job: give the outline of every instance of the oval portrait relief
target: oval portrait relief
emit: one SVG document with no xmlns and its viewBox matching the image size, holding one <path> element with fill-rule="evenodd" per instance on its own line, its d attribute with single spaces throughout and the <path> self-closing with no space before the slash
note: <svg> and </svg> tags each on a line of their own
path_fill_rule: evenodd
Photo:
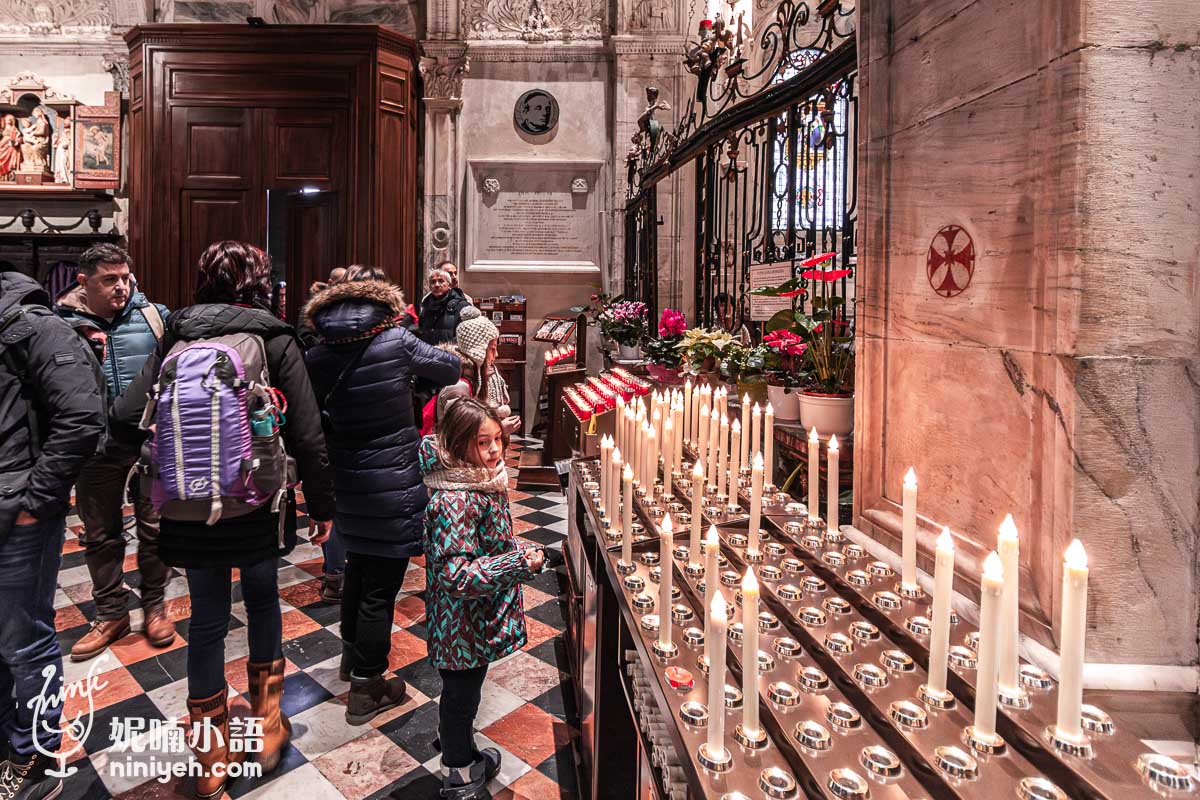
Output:
<svg viewBox="0 0 1200 800">
<path fill-rule="evenodd" d="M 540 135 L 550 132 L 557 125 L 559 114 L 559 107 L 555 98 L 545 89 L 534 89 L 524 93 L 517 101 L 514 111 L 514 121 L 518 128 L 527 134 Z"/>
</svg>

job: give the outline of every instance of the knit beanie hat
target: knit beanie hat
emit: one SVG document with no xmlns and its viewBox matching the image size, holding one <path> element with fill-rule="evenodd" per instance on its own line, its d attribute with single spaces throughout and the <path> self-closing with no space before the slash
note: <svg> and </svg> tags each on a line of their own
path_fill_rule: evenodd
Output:
<svg viewBox="0 0 1200 800">
<path fill-rule="evenodd" d="M 500 334 L 496 326 L 481 313 L 479 309 L 472 305 L 468 305 L 460 311 L 460 321 L 456 329 L 457 342 L 459 351 L 480 366 L 485 360 L 487 349 L 490 343 L 498 338 Z"/>
</svg>

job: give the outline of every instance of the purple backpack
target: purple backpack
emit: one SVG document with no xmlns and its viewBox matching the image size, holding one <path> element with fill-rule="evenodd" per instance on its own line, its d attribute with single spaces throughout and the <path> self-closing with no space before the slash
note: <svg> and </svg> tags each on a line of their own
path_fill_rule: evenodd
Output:
<svg viewBox="0 0 1200 800">
<path fill-rule="evenodd" d="M 164 518 L 182 521 L 203 521 L 212 526 L 221 520 L 243 516 L 268 504 L 277 513 L 290 485 L 295 485 L 295 464 L 285 451 L 278 422 L 282 411 L 275 406 L 278 393 L 270 388 L 264 340 L 256 334 L 240 333 L 175 344 L 164 359 L 141 424 L 153 432 L 146 446 L 143 485 L 153 505 Z"/>
</svg>

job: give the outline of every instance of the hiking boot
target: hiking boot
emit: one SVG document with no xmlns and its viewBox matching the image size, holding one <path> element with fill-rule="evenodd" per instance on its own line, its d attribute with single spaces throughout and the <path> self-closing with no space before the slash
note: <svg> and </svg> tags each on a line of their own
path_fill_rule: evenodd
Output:
<svg viewBox="0 0 1200 800">
<path fill-rule="evenodd" d="M 398 706 L 404 702 L 407 688 L 404 680 L 398 677 L 387 679 L 380 675 L 365 678 L 351 672 L 351 688 L 347 702 L 346 721 L 352 725 L 362 725 L 384 712 Z"/>
<path fill-rule="evenodd" d="M 144 622 L 143 629 L 147 638 L 152 645 L 159 648 L 167 647 L 174 642 L 176 635 L 174 624 L 170 620 L 165 609 L 165 605 L 157 604 L 144 609 Z"/>
<path fill-rule="evenodd" d="M 110 620 L 94 620 L 88 633 L 77 642 L 71 649 L 70 660 L 74 662 L 80 662 L 88 660 L 104 652 L 107 648 L 130 632 L 130 619 L 128 614 L 122 617 Z"/>
<path fill-rule="evenodd" d="M 344 573 L 332 573 L 323 575 L 322 595 L 321 595 L 322 601 L 328 604 L 337 604 L 341 602 L 344 577 Z"/>
<path fill-rule="evenodd" d="M 256 756 L 256 761 L 261 764 L 264 773 L 269 773 L 277 767 L 290 739 L 292 729 L 289 720 L 282 712 L 280 706 L 283 691 L 285 662 L 283 658 L 270 662 L 247 663 L 252 716 L 262 719 L 263 748 Z"/>
<path fill-rule="evenodd" d="M 47 769 L 56 765 L 53 760 L 41 754 L 36 753 L 26 757 L 12 754 L 9 760 L 0 765 L 0 800 L 50 800 L 59 796 L 63 788 L 62 778 L 45 775 Z"/>
<path fill-rule="evenodd" d="M 456 768 L 442 767 L 442 780 L 441 797 L 445 800 L 490 800 L 491 797 L 486 788 L 486 784 L 490 780 L 489 773 L 492 763 L 485 751 L 475 762 L 466 767 Z M 497 759 L 495 766 L 498 772 L 498 753 L 496 753 Z"/>
<path fill-rule="evenodd" d="M 193 731 L 209 730 L 209 734 L 189 735 L 188 742 L 202 768 L 202 772 L 197 778 L 195 791 L 199 798 L 212 798 L 222 793 L 225 789 L 229 764 L 242 761 L 245 757 L 244 750 L 234 751 L 229 747 L 229 719 L 226 688 L 209 698 L 186 700 Z M 214 772 L 214 768 L 218 763 L 223 766 Z"/>
<path fill-rule="evenodd" d="M 489 781 L 499 774 L 501 766 L 502 756 L 498 749 L 489 747 L 479 751 L 479 756 L 486 762 L 485 775 L 485 779 Z"/>
</svg>

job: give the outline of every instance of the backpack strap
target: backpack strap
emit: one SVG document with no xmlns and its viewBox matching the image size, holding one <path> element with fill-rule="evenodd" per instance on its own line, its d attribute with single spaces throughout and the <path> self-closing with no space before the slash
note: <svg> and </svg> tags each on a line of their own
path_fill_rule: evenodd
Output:
<svg viewBox="0 0 1200 800">
<path fill-rule="evenodd" d="M 141 307 L 139 310 L 153 333 L 156 342 L 161 342 L 165 332 L 165 326 L 164 321 L 157 307 L 152 303 L 148 302 L 146 306 Z"/>
<path fill-rule="evenodd" d="M 28 306 L 19 305 L 0 319 L 0 345 L 3 345 L 2 358 L 6 367 L 19 381 L 21 395 L 26 404 L 27 422 L 29 429 L 29 441 L 31 456 L 35 461 L 40 453 L 41 443 L 36 408 L 29 376 L 28 354 L 24 348 L 19 346 L 28 337 L 29 332 L 9 330 L 17 323 L 25 320 Z"/>
</svg>

